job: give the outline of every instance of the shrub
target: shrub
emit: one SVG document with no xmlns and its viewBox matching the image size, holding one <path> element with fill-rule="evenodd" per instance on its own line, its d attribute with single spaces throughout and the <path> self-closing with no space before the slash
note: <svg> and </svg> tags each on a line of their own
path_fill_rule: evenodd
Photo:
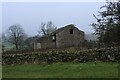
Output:
<svg viewBox="0 0 120 80">
<path fill-rule="evenodd" d="M 99 49 L 93 50 L 89 49 L 91 50 L 77 51 L 72 52 L 68 51 L 56 51 L 40 52 L 33 52 L 29 53 L 15 54 L 10 54 L 12 53 L 5 55 L 4 53 L 2 56 L 2 61 L 3 65 L 11 65 L 22 64 L 37 63 L 35 64 L 47 63 L 49 64 L 57 62 L 81 62 L 79 63 L 90 62 L 98 61 L 107 62 L 119 62 L 120 60 L 120 51 L 115 49 Z"/>
</svg>

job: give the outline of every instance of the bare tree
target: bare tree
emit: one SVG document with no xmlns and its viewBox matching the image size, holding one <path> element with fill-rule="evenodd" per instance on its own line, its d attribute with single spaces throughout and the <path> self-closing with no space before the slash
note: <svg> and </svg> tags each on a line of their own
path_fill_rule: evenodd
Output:
<svg viewBox="0 0 120 80">
<path fill-rule="evenodd" d="M 6 37 L 4 32 L 3 34 L 2 32 L 1 37 L 1 39 L 0 39 L 2 47 L 2 52 L 4 52 L 5 48 Z"/>
<path fill-rule="evenodd" d="M 2 34 L 0 34 L 0 53 L 4 52 L 3 51 L 2 48 L 3 50 L 2 45 Z"/>
<path fill-rule="evenodd" d="M 11 26 L 10 26 L 8 30 L 8 32 L 9 42 L 15 45 L 16 49 L 20 49 L 19 48 L 25 39 L 26 35 L 21 25 L 20 24 L 16 24 Z"/>
<path fill-rule="evenodd" d="M 40 35 L 46 35 L 51 33 L 57 29 L 57 27 L 52 23 L 54 22 L 50 21 L 46 23 L 44 23 L 42 22 L 40 26 L 40 30 L 38 31 Z"/>
</svg>

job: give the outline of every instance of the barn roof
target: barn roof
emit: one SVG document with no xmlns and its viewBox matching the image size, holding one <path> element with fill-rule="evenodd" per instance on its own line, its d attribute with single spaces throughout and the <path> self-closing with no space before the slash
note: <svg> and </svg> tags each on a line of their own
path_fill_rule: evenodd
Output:
<svg viewBox="0 0 120 80">
<path fill-rule="evenodd" d="M 37 42 L 40 41 L 45 41 L 43 40 L 51 36 L 51 34 L 47 34 L 49 35 L 45 35 L 37 38 L 36 40 Z"/>
<path fill-rule="evenodd" d="M 53 34 L 58 33 L 63 30 L 67 27 L 72 26 L 70 27 L 75 27 L 74 24 L 70 24 L 66 26 L 58 29 L 50 34 Z"/>
<path fill-rule="evenodd" d="M 49 37 L 53 35 L 62 31 L 67 27 L 75 27 L 76 28 L 74 25 L 75 24 L 68 24 L 70 25 L 66 25 L 65 27 L 60 28 L 56 30 L 50 34 L 48 34 L 44 36 L 37 38 L 36 41 L 43 41 L 44 39 Z M 79 28 L 77 28 L 77 29 L 78 29 Z M 80 29 L 80 31 L 81 31 L 81 30 Z M 82 32 L 83 32 L 83 31 L 82 30 Z"/>
</svg>

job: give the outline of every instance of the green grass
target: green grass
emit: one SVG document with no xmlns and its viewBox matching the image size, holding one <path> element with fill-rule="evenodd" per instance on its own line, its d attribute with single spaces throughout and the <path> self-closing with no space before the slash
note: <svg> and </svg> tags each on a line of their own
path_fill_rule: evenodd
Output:
<svg viewBox="0 0 120 80">
<path fill-rule="evenodd" d="M 5 51 L 9 50 L 13 50 L 15 47 L 13 44 L 9 43 L 5 43 L 4 46 L 5 46 L 4 49 Z"/>
<path fill-rule="evenodd" d="M 2 78 L 2 65 L 0 65 L 0 78 Z"/>
<path fill-rule="evenodd" d="M 42 65 L 32 64 L 21 65 L 13 66 L 3 66 L 3 75 L 2 73 L 3 78 L 117 78 L 118 76 L 118 63 L 106 63 L 99 62 L 95 63 L 62 63 L 48 64 L 50 65 L 46 64 L 40 64 Z"/>
</svg>

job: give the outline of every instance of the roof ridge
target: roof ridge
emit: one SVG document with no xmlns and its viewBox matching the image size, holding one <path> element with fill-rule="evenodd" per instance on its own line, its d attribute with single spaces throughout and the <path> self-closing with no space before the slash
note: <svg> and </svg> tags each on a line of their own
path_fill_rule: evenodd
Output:
<svg viewBox="0 0 120 80">
<path fill-rule="evenodd" d="M 63 27 L 59 28 L 50 34 L 52 34 L 57 33 L 61 31 L 65 28 L 71 26 L 75 27 L 75 25 L 74 24 L 70 24 L 68 25 L 67 25 Z"/>
</svg>

